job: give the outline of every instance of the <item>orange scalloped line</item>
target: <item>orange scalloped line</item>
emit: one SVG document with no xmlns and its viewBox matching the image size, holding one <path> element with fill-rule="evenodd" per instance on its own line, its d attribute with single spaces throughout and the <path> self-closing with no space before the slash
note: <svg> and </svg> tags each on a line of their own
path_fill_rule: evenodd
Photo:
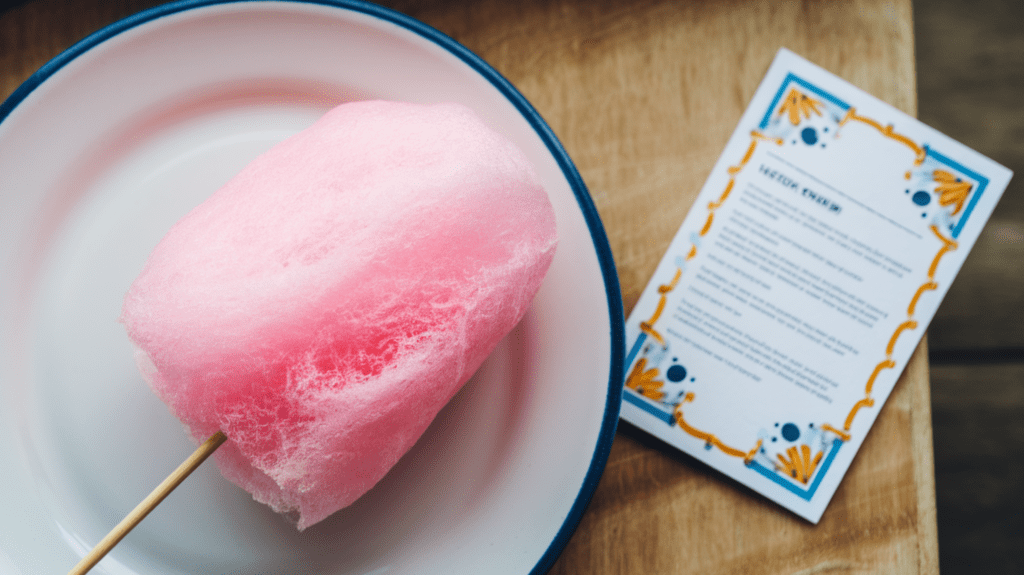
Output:
<svg viewBox="0 0 1024 575">
<path fill-rule="evenodd" d="M 854 121 L 859 121 L 868 125 L 876 129 L 884 134 L 884 127 L 878 122 L 869 118 L 860 116 L 856 114 L 854 109 L 851 108 L 852 113 L 849 118 Z"/>
<path fill-rule="evenodd" d="M 652 325 L 647 322 L 641 322 L 640 327 L 641 331 L 647 334 L 655 339 L 665 348 L 665 341 L 662 335 L 654 329 Z"/>
<path fill-rule="evenodd" d="M 875 380 L 883 369 L 889 369 L 895 367 L 896 363 L 892 359 L 887 359 L 877 364 L 867 382 L 864 395 L 869 396 L 872 390 Z"/>
<path fill-rule="evenodd" d="M 783 138 L 771 137 L 755 130 L 750 133 L 751 137 L 756 140 L 772 142 L 780 146 L 784 144 Z"/>
<path fill-rule="evenodd" d="M 701 431 L 691 426 L 685 422 L 681 409 L 682 404 L 693 400 L 694 396 L 690 391 L 679 405 L 677 405 L 673 413 L 675 419 L 680 428 L 688 434 L 716 447 L 724 453 L 731 456 L 746 458 L 747 453 L 729 446 L 721 442 L 715 435 Z"/>
<path fill-rule="evenodd" d="M 710 210 L 715 210 L 721 206 L 730 194 L 735 182 L 734 178 L 730 178 L 729 182 L 723 192 L 718 199 L 714 202 L 709 203 L 708 208 Z"/>
<path fill-rule="evenodd" d="M 929 280 L 933 280 L 938 266 L 941 259 L 945 254 L 951 251 L 955 251 L 958 247 L 958 243 L 954 240 L 947 238 L 941 234 L 936 225 L 932 224 L 930 228 L 937 237 L 943 242 L 943 246 L 939 250 L 929 268 L 928 276 Z"/>
<path fill-rule="evenodd" d="M 887 357 L 892 355 L 896 343 L 902 332 L 908 329 L 913 330 L 919 325 L 915 320 L 907 320 L 898 326 L 890 340 L 886 348 L 886 353 Z"/>
<path fill-rule="evenodd" d="M 706 235 L 710 229 L 712 225 L 714 217 L 714 213 L 712 210 L 708 215 L 706 222 L 699 235 L 702 237 Z"/>
<path fill-rule="evenodd" d="M 856 416 L 861 408 L 874 406 L 874 400 L 869 396 L 875 381 L 882 370 L 895 367 L 895 362 L 890 359 L 896 342 L 903 331 L 917 328 L 917 321 L 909 319 L 897 327 L 887 346 L 887 358 L 876 366 L 866 384 L 866 397 L 855 404 L 850 411 L 844 423 L 844 430 L 837 429 L 826 423 L 820 428 L 834 433 L 844 441 L 851 439 L 849 431 Z M 715 435 L 694 428 L 685 422 L 681 409 L 681 404 L 693 400 L 693 394 L 689 393 L 675 409 L 674 416 L 681 429 L 690 435 L 717 447 L 724 453 L 738 457 L 743 456 L 746 463 L 750 463 L 762 444 L 761 439 L 751 451 L 745 454 L 739 450 L 723 444 Z M 894 131 L 892 125 L 885 126 L 870 118 L 856 114 L 856 109 L 851 107 L 839 122 L 839 127 L 850 121 L 858 121 L 874 128 L 882 135 L 910 148 L 915 154 L 915 166 L 924 162 L 926 150 L 907 137 Z M 933 280 L 939 262 L 944 254 L 957 248 L 957 243 L 941 234 L 936 226 L 931 225 L 932 232 L 944 243 L 929 268 L 929 281 L 918 288 L 908 307 L 908 318 L 913 316 L 917 304 L 925 291 L 937 289 L 937 284 Z M 791 472 L 793 476 L 805 483 L 816 467 L 822 456 L 822 451 L 810 462 L 810 448 L 803 445 L 804 451 L 802 459 L 793 446 L 789 451 L 791 462 L 787 462 L 780 453 L 776 455 Z M 750 135 L 752 140 L 739 164 L 729 167 L 727 171 L 732 176 L 740 172 L 751 158 L 759 141 L 771 141 L 779 145 L 784 144 L 780 138 L 772 138 L 753 130 Z M 735 180 L 731 177 L 720 198 L 708 204 L 709 215 L 700 235 L 705 236 L 712 227 L 714 211 L 722 205 L 734 186 Z M 697 255 L 697 247 L 693 244 L 686 259 L 688 261 Z M 797 473 L 810 469 L 810 473 Z M 655 318 L 660 315 L 660 306 Z"/>
<path fill-rule="evenodd" d="M 924 162 L 925 152 L 924 148 L 920 146 L 904 135 L 894 132 L 892 125 L 888 125 L 883 132 L 884 135 L 901 143 L 912 149 L 915 153 L 915 165 L 919 165 Z"/>
<path fill-rule="evenodd" d="M 904 135 L 894 132 L 892 125 L 882 126 L 879 122 L 864 116 L 860 116 L 856 114 L 856 109 L 852 107 L 847 110 L 846 114 L 840 122 L 838 126 L 842 126 L 849 121 L 858 121 L 874 128 L 879 131 L 882 135 L 900 143 L 910 148 L 915 154 L 915 158 L 914 165 L 919 165 L 923 163 L 926 153 L 925 149 Z"/>
<path fill-rule="evenodd" d="M 747 466 L 752 462 L 757 453 L 761 447 L 763 443 L 763 439 L 759 439 L 755 445 L 747 454 L 744 458 L 744 462 Z"/>
<path fill-rule="evenodd" d="M 955 240 L 944 236 L 939 229 L 936 224 L 932 224 L 928 227 L 938 239 L 943 242 L 944 246 L 952 246 L 951 250 L 952 249 L 956 249 L 959 243 Z"/>
<path fill-rule="evenodd" d="M 934 290 L 938 289 L 938 284 L 933 281 L 930 281 L 920 286 L 912 299 L 907 311 L 908 317 L 912 317 L 914 315 L 917 303 L 925 291 Z"/>
<path fill-rule="evenodd" d="M 849 431 L 852 425 L 852 423 L 857 412 L 863 407 L 872 407 L 874 404 L 873 398 L 866 397 L 855 404 L 848 415 L 844 424 L 844 430 Z"/>
<path fill-rule="evenodd" d="M 738 165 L 729 167 L 727 171 L 730 175 L 734 175 L 740 172 L 752 156 L 756 148 L 758 142 L 755 138 L 751 142 L 745 154 Z"/>
<path fill-rule="evenodd" d="M 665 307 L 667 300 L 666 296 L 662 295 L 659 299 L 659 302 L 656 309 L 647 323 L 652 326 L 659 318 Z"/>
<path fill-rule="evenodd" d="M 944 246 L 940 248 L 929 268 L 928 275 L 929 280 L 933 280 L 939 264 L 942 257 L 947 253 L 956 249 L 955 247 L 949 247 L 948 245 L 944 245 Z"/>
<path fill-rule="evenodd" d="M 825 431 L 829 431 L 837 435 L 844 441 L 849 441 L 851 435 L 845 431 L 839 430 L 827 423 L 820 425 L 821 429 Z"/>
<path fill-rule="evenodd" d="M 958 248 L 958 243 L 954 240 L 943 235 L 935 224 L 929 226 L 933 233 L 943 244 L 937 253 L 930 266 L 928 276 L 929 281 L 921 285 L 912 298 L 907 310 L 908 320 L 900 324 L 889 341 L 886 350 L 886 359 L 878 364 L 873 371 L 866 384 L 864 399 L 859 401 L 851 410 L 845 422 L 844 429 L 849 430 L 855 416 L 860 408 L 873 405 L 873 400 L 870 396 L 875 380 L 883 369 L 893 368 L 896 364 L 891 358 L 896 343 L 902 332 L 908 329 L 916 329 L 919 325 L 912 318 L 922 294 L 926 291 L 938 289 L 938 285 L 934 280 L 935 273 L 940 261 L 945 254 Z M 853 108 L 841 122 L 840 125 L 850 119 L 861 119 L 851 112 Z M 839 432 L 830 427 L 834 432 Z M 881 126 L 876 123 L 876 127 Z"/>
<path fill-rule="evenodd" d="M 663 295 L 668 293 L 674 290 L 680 279 L 682 274 L 682 270 L 677 268 L 677 269 L 670 283 L 661 285 L 658 289 L 658 293 Z"/>
<path fill-rule="evenodd" d="M 659 319 L 667 302 L 666 294 L 672 291 L 676 286 L 681 277 L 682 269 L 677 269 L 670 283 L 659 286 L 658 291 L 661 295 L 656 309 L 650 318 L 646 321 L 640 323 L 640 330 L 656 339 L 664 348 L 665 342 L 663 336 L 653 328 L 654 323 Z"/>
</svg>

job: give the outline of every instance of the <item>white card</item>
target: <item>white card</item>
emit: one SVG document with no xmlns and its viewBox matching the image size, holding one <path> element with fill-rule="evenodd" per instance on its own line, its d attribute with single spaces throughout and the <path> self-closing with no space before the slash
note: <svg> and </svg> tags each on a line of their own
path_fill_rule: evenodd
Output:
<svg viewBox="0 0 1024 575">
<path fill-rule="evenodd" d="M 1012 172 L 786 50 L 781 49 L 627 323 L 627 372 L 622 417 L 816 524 L 1011 177 Z"/>
</svg>

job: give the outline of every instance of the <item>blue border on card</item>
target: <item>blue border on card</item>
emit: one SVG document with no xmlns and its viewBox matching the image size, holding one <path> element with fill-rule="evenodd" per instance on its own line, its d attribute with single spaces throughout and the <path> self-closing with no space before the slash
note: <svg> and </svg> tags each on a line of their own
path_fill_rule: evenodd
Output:
<svg viewBox="0 0 1024 575">
<path fill-rule="evenodd" d="M 800 488 L 792 482 L 782 478 L 775 470 L 766 467 L 754 461 L 749 464 L 749 467 L 803 499 L 807 501 L 810 501 L 826 474 L 841 446 L 843 441 L 837 438 L 833 440 L 832 448 L 822 464 L 810 486 L 806 490 Z"/>
<path fill-rule="evenodd" d="M 670 425 L 675 421 L 672 413 L 667 413 L 662 409 L 643 399 L 637 394 L 624 386 L 623 389 L 623 400 L 635 406 Z M 641 332 L 628 354 L 624 365 L 630 366 L 647 338 L 647 334 Z"/>
<path fill-rule="evenodd" d="M 803 500 L 811 501 L 845 441 L 837 437 L 831 444 L 831 448 L 814 475 L 814 479 L 806 489 L 772 467 L 753 461 L 748 461 L 745 465 Z M 988 178 L 926 145 L 922 145 L 924 157 L 949 167 L 965 177 L 977 181 L 977 186 L 956 225 L 950 231 L 953 238 L 957 238 L 990 182 Z M 772 120 L 772 114 L 794 84 L 845 112 L 853 109 L 850 104 L 791 72 L 787 72 L 758 125 L 759 131 L 767 128 Z M 659 404 L 624 386 L 623 391 L 623 401 L 634 406 L 653 417 L 671 426 L 675 424 L 674 412 L 668 412 Z M 627 376 L 648 336 L 642 331 L 630 347 L 625 362 Z"/>
<path fill-rule="evenodd" d="M 963 214 L 959 219 L 956 226 L 950 230 L 951 236 L 956 240 L 989 182 L 989 178 L 982 175 L 947 156 L 936 151 L 927 145 L 923 145 L 926 156 L 950 167 L 964 175 L 975 180 L 978 185 L 971 198 Z M 839 98 L 791 72 L 788 72 L 758 125 L 758 130 L 764 130 L 769 124 L 771 117 L 790 85 L 794 83 L 835 105 L 843 110 L 849 110 L 851 106 Z"/>
<path fill-rule="evenodd" d="M 975 180 L 978 185 L 956 226 L 950 232 L 954 239 L 958 238 L 959 234 L 978 201 L 989 183 L 989 179 L 983 176 L 950 158 L 938 152 L 926 145 L 923 145 L 926 156 L 946 165 Z"/>
<path fill-rule="evenodd" d="M 623 398 L 626 402 L 635 406 L 671 426 L 675 421 L 673 414 L 665 411 L 640 397 L 637 393 L 624 387 L 623 394 Z"/>
<path fill-rule="evenodd" d="M 631 348 L 626 358 L 625 363 L 627 366 L 631 365 L 647 337 L 646 333 L 641 332 L 633 346 Z"/>
<path fill-rule="evenodd" d="M 815 474 L 815 478 L 807 489 L 802 489 L 796 484 L 780 475 L 776 470 L 767 467 L 755 461 L 750 462 L 747 467 L 755 471 L 791 492 L 797 496 L 807 501 L 811 500 L 834 460 L 841 446 L 844 442 L 837 437 L 832 443 L 832 447 Z M 639 408 L 654 417 L 671 425 L 675 422 L 673 414 L 665 411 L 631 390 L 623 389 L 623 396 L 624 401 Z M 641 334 L 634 347 L 634 351 L 642 344 L 645 334 Z"/>
<path fill-rule="evenodd" d="M 844 101 L 803 79 L 789 71 L 781 84 L 779 89 L 773 98 L 761 121 L 757 127 L 762 130 L 768 125 L 772 113 L 776 108 L 783 96 L 790 83 L 795 83 L 839 107 L 844 110 L 848 110 L 851 106 Z"/>
</svg>

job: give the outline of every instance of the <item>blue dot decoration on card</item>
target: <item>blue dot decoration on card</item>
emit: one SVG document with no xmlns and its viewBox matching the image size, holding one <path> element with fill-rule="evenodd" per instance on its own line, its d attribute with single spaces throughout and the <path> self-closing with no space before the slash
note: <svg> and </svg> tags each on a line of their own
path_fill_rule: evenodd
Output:
<svg viewBox="0 0 1024 575">
<path fill-rule="evenodd" d="M 686 378 L 687 372 L 684 366 L 676 364 L 669 367 L 666 373 L 666 377 L 673 382 L 681 382 Z"/>
<path fill-rule="evenodd" d="M 813 145 L 817 143 L 818 139 L 817 131 L 811 127 L 805 127 L 801 132 L 801 139 L 808 145 Z"/>
<path fill-rule="evenodd" d="M 931 196 L 927 191 L 919 190 L 912 195 L 912 200 L 916 205 L 921 206 L 925 206 L 929 204 L 931 200 Z"/>
<path fill-rule="evenodd" d="M 790 442 L 796 441 L 800 437 L 800 433 L 799 429 L 795 424 L 791 423 L 787 423 L 782 426 L 781 432 L 784 439 Z"/>
</svg>

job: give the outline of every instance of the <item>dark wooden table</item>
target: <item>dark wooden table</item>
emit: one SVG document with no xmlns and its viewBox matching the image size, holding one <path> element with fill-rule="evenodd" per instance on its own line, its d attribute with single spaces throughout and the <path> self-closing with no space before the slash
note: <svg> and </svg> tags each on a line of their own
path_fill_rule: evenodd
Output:
<svg viewBox="0 0 1024 575">
<path fill-rule="evenodd" d="M 969 3 L 956 0 L 914 0 L 919 119 L 989 156 L 1015 171 L 1015 175 L 929 329 L 931 358 L 940 562 L 944 575 L 1024 573 L 1024 421 L 1024 105 L 1024 2 L 1017 0 L 983 0 Z"/>
<path fill-rule="evenodd" d="M 779 47 L 786 46 L 910 114 L 916 114 L 913 23 L 910 0 L 860 0 L 848 3 L 642 0 L 476 1 L 396 0 L 388 4 L 447 33 L 491 63 L 526 95 L 560 138 L 586 181 L 605 225 L 618 268 L 627 313 L 632 308 Z M 898 573 L 937 573 L 938 565 L 927 344 L 921 343 L 818 526 L 814 526 L 687 457 L 666 448 L 624 425 L 616 438 L 605 474 L 581 525 L 551 572 L 571 574 Z M 154 3 L 93 0 L 66 2 L 36 0 L 0 14 L 0 94 L 7 95 L 42 63 L 91 31 Z"/>
</svg>

